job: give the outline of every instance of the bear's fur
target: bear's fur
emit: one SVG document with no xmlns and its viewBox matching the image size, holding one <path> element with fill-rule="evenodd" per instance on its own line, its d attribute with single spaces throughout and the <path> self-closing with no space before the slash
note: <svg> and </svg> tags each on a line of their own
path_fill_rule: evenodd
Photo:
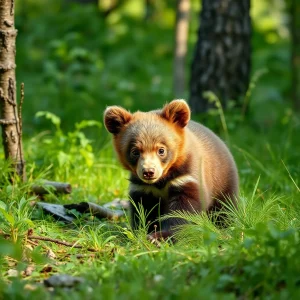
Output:
<svg viewBox="0 0 300 300">
<path fill-rule="evenodd" d="M 230 200 L 235 203 L 238 192 L 238 172 L 233 158 L 224 142 L 205 126 L 190 120 L 190 108 L 184 100 L 174 100 L 160 110 L 147 112 L 139 112 L 131 113 L 119 106 L 112 106 L 107 108 L 104 113 L 104 122 L 108 131 L 113 134 L 114 147 L 124 168 L 130 171 L 130 189 L 129 193 L 135 205 L 131 204 L 131 220 L 133 229 L 137 229 L 139 225 L 139 219 L 135 209 L 141 204 L 148 215 L 146 220 L 150 223 L 149 232 L 153 232 L 157 228 L 152 236 L 166 238 L 173 234 L 175 226 L 184 223 L 181 219 L 171 218 L 158 222 L 158 217 L 176 210 L 195 212 L 218 210 L 222 207 L 222 202 Z"/>
</svg>

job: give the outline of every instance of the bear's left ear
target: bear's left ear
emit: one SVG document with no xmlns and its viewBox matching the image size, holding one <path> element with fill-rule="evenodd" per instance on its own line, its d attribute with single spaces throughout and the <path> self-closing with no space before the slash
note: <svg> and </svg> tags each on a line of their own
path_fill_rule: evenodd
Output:
<svg viewBox="0 0 300 300">
<path fill-rule="evenodd" d="M 177 99 L 179 100 L 174 100 L 172 101 L 168 104 L 163 107 L 161 114 L 162 117 L 166 119 L 172 123 L 176 124 L 181 127 L 185 127 L 188 123 L 190 119 L 190 113 L 191 115 L 190 109 L 188 105 L 185 100 Z"/>
<path fill-rule="evenodd" d="M 122 129 L 132 118 L 132 114 L 126 110 L 121 107 L 117 106 L 110 106 L 105 110 L 104 115 L 104 123 L 107 130 L 111 133 L 115 135 L 119 133 Z"/>
</svg>

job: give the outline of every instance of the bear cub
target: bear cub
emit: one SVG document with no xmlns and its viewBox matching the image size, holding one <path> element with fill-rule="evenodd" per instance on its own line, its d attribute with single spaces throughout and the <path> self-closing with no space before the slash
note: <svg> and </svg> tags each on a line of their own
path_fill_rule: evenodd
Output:
<svg viewBox="0 0 300 300">
<path fill-rule="evenodd" d="M 194 212 L 220 210 L 223 202 L 230 200 L 235 203 L 238 192 L 238 174 L 235 162 L 225 143 L 210 130 L 202 125 L 190 120 L 190 108 L 184 100 L 174 100 L 157 111 L 131 113 L 120 106 L 109 106 L 104 113 L 104 123 L 106 128 L 113 136 L 113 144 L 121 164 L 130 172 L 130 184 L 129 193 L 135 205 L 131 204 L 131 224 L 133 229 L 137 229 L 139 225 L 139 218 L 135 208 L 142 205 L 147 215 L 146 221 L 149 225 L 150 236 L 155 239 L 165 239 L 172 236 L 177 226 L 185 222 L 181 219 L 173 218 L 159 221 L 159 217 L 176 210 Z"/>
</svg>

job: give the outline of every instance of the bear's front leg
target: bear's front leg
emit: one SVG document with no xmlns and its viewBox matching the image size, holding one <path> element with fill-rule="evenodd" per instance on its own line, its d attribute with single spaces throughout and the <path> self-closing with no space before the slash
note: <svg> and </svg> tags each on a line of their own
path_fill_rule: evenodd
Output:
<svg viewBox="0 0 300 300">
<path fill-rule="evenodd" d="M 198 185 L 193 183 L 188 183 L 184 185 L 179 187 L 171 186 L 169 190 L 169 199 L 167 205 L 166 214 L 171 213 L 175 211 L 180 211 L 193 213 L 198 212 L 205 210 L 205 202 L 201 203 L 200 198 Z M 148 239 L 152 242 L 156 244 L 160 241 L 169 239 L 173 242 L 176 242 L 176 238 L 173 236 L 179 226 L 187 223 L 187 221 L 181 218 L 171 217 L 161 221 L 161 230 L 157 230 L 148 235 Z"/>
<path fill-rule="evenodd" d="M 145 224 L 148 228 L 148 233 L 162 229 L 158 220 L 161 215 L 166 213 L 165 206 L 162 202 L 160 198 L 155 197 L 151 194 L 146 193 L 138 191 L 133 191 L 135 192 L 130 192 L 130 196 L 132 200 L 130 204 L 131 222 L 131 226 L 133 230 L 137 230 L 143 226 L 142 219 L 145 218 Z"/>
</svg>

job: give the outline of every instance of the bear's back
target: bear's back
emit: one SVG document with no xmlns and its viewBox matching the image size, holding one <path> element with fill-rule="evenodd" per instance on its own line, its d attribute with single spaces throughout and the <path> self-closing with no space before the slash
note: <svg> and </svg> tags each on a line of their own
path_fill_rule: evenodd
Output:
<svg viewBox="0 0 300 300">
<path fill-rule="evenodd" d="M 223 195 L 237 196 L 238 192 L 238 174 L 236 165 L 232 156 L 226 144 L 214 133 L 208 128 L 199 123 L 191 120 L 187 126 L 188 136 L 193 136 L 193 141 L 189 146 L 192 150 L 192 154 L 194 158 L 194 161 L 201 161 L 201 169 L 200 169 L 203 182 L 207 186 L 207 190 L 210 192 L 209 199 L 215 198 L 222 199 Z"/>
</svg>

